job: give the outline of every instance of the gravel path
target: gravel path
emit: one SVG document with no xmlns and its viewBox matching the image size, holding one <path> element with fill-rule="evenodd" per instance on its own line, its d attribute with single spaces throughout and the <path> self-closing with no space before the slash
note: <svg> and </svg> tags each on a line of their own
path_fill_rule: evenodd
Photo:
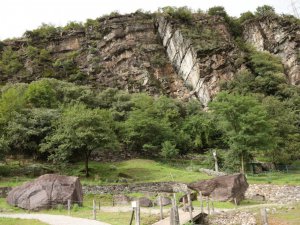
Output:
<svg viewBox="0 0 300 225">
<path fill-rule="evenodd" d="M 73 217 L 60 215 L 37 214 L 0 214 L 0 217 L 12 218 L 29 219 L 36 219 L 41 221 L 50 225 L 110 225 L 110 224 L 94 220 L 92 220 L 80 218 Z"/>
</svg>

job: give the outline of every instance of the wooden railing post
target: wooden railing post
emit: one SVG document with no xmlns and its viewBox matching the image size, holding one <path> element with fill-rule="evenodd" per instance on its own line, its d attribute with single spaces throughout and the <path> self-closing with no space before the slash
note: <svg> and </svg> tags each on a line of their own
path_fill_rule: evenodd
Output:
<svg viewBox="0 0 300 225">
<path fill-rule="evenodd" d="M 68 215 L 70 216 L 71 212 L 70 214 L 71 206 L 71 201 L 69 198 L 67 202 Z"/>
<path fill-rule="evenodd" d="M 163 208 L 162 201 L 162 197 L 160 194 L 159 199 L 160 213 L 160 220 L 163 220 Z"/>
<path fill-rule="evenodd" d="M 135 225 L 140 225 L 140 205 L 139 201 L 136 201 L 135 216 L 136 214 L 135 220 L 136 218 L 135 222 Z"/>
<path fill-rule="evenodd" d="M 93 201 L 93 219 L 96 220 L 96 203 L 94 198 Z"/>
<path fill-rule="evenodd" d="M 207 196 L 207 214 L 210 215 L 210 211 L 209 200 L 209 196 Z"/>
<path fill-rule="evenodd" d="M 203 214 L 203 198 L 201 190 L 199 193 L 200 201 L 201 214 L 202 212 Z"/>
<path fill-rule="evenodd" d="M 191 193 L 189 190 L 187 194 L 188 202 L 188 208 L 190 216 L 190 220 L 192 221 L 193 220 L 192 209 Z"/>
<path fill-rule="evenodd" d="M 261 208 L 261 212 L 262 222 L 263 225 L 268 225 L 268 218 L 266 208 Z"/>
</svg>

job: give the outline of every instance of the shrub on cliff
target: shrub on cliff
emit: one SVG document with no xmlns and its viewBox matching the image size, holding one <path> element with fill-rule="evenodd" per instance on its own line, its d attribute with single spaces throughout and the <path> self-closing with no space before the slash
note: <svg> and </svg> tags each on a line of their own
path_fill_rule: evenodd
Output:
<svg viewBox="0 0 300 225">
<path fill-rule="evenodd" d="M 5 47 L 3 51 L 0 60 L 0 69 L 1 73 L 7 76 L 10 76 L 15 74 L 20 70 L 23 68 L 22 60 L 20 55 L 19 52 L 15 51 L 13 51 L 11 47 Z"/>
<path fill-rule="evenodd" d="M 161 9 L 162 13 L 175 19 L 178 19 L 184 22 L 190 22 L 192 19 L 193 18 L 192 11 L 191 9 L 185 6 L 183 7 L 179 7 L 179 8 L 167 6 Z"/>
<path fill-rule="evenodd" d="M 255 14 L 255 15 L 259 16 L 263 16 L 276 15 L 276 13 L 274 7 L 267 5 L 262 5 L 264 6 L 257 7 Z"/>
</svg>

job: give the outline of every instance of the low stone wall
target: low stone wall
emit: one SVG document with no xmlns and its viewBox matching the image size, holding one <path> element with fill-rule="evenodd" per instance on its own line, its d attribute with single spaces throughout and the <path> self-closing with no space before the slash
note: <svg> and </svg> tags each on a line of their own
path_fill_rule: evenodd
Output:
<svg viewBox="0 0 300 225">
<path fill-rule="evenodd" d="M 287 203 L 300 202 L 300 186 L 293 186 L 287 185 L 279 186 L 281 185 L 263 184 L 250 184 L 245 194 L 246 199 L 255 199 L 255 196 L 264 196 L 265 200 L 269 202 L 283 203 Z"/>
<path fill-rule="evenodd" d="M 188 190 L 186 184 L 173 182 L 154 182 L 150 183 L 144 183 L 130 184 L 116 185 L 94 186 L 83 186 L 83 192 L 85 193 L 100 194 L 104 194 L 108 193 L 115 194 L 125 193 L 136 192 L 165 192 L 169 193 L 176 192 L 184 191 Z"/>
</svg>

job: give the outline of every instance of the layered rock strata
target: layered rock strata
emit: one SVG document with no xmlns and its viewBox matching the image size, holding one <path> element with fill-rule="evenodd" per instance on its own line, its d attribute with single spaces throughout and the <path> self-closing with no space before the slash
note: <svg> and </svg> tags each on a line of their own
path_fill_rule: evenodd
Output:
<svg viewBox="0 0 300 225">
<path fill-rule="evenodd" d="M 231 36 L 223 20 L 218 17 L 207 18 L 202 16 L 201 18 L 195 18 L 191 24 L 180 25 L 177 21 L 168 19 L 164 17 L 159 17 L 157 20 L 157 29 L 167 53 L 169 59 L 175 68 L 177 72 L 182 78 L 186 84 L 200 100 L 205 106 L 219 90 L 220 81 L 231 79 L 236 71 L 235 60 L 238 54 L 237 50 L 231 40 Z"/>
<path fill-rule="evenodd" d="M 267 51 L 275 55 L 280 57 L 285 67 L 285 72 L 290 83 L 294 85 L 300 85 L 300 25 L 296 23 L 292 23 L 287 20 L 277 16 L 268 16 L 248 21 L 243 25 L 244 29 L 243 36 L 246 41 L 254 46 L 257 50 L 262 51 Z"/>
</svg>

